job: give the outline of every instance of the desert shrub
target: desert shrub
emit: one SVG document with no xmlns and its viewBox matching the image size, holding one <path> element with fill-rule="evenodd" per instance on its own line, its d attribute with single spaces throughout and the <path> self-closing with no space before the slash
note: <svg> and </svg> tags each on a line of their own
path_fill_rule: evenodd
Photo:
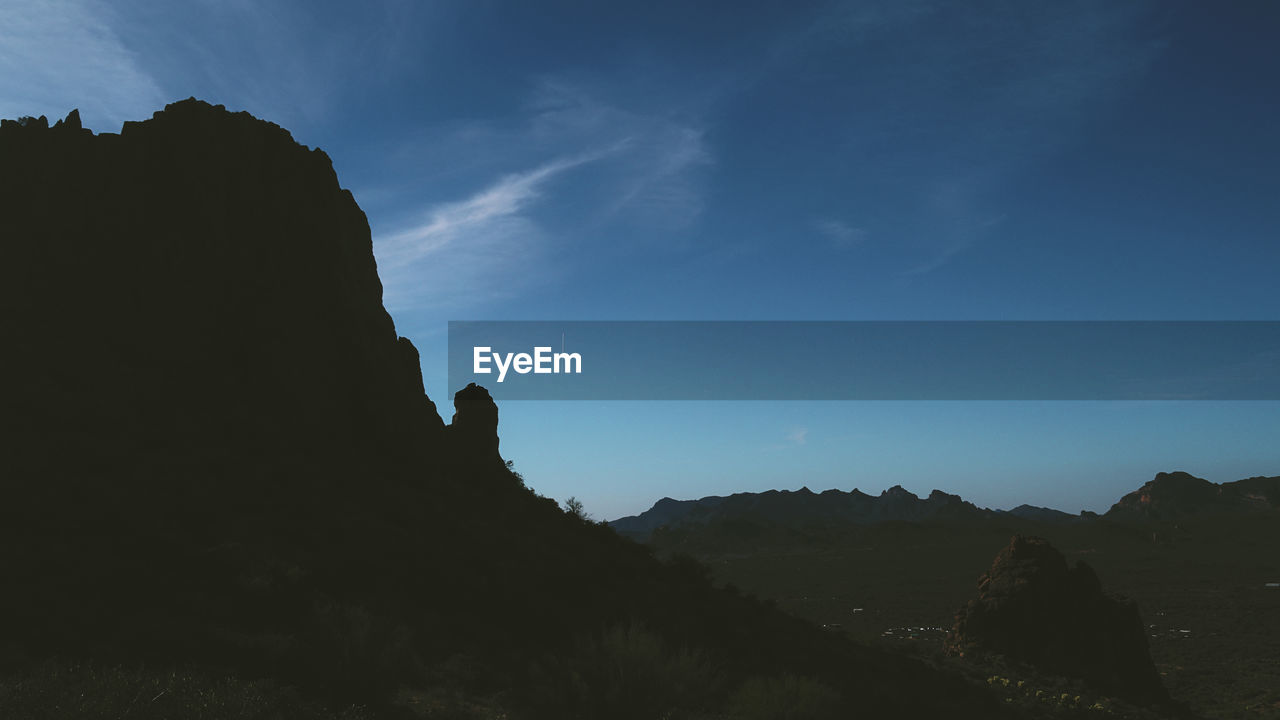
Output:
<svg viewBox="0 0 1280 720">
<path fill-rule="evenodd" d="M 215 676 L 196 670 L 156 670 L 140 667 L 108 666 L 62 661 L 49 661 L 25 673 L 0 678 L 0 716 L 9 720 L 100 720 L 104 718 L 127 718 L 131 720 L 247 720 L 265 718 L 276 720 L 364 720 L 370 717 L 364 709 L 354 706 L 333 710 L 304 699 L 292 688 L 269 681 L 249 681 L 230 676 Z"/>
<path fill-rule="evenodd" d="M 838 692 L 813 679 L 789 674 L 778 677 L 758 677 L 747 680 L 732 695 L 729 706 L 730 716 L 743 720 L 822 720 L 841 717 L 841 698 Z"/>
<path fill-rule="evenodd" d="M 385 697 L 404 683 L 413 683 L 421 678 L 423 667 L 412 646 L 410 631 L 403 625 L 393 623 L 362 608 L 325 602 L 317 604 L 313 616 L 298 648 L 298 664 L 306 669 L 307 681 L 325 683 L 333 696 L 347 698 Z"/>
<path fill-rule="evenodd" d="M 721 686 L 721 678 L 710 658 L 697 649 L 671 647 L 659 636 L 635 622 L 611 627 L 601 633 L 580 638 L 568 653 L 543 659 L 532 668 L 524 702 L 538 717 L 583 718 L 612 718 L 616 720 L 654 720 L 708 707 L 714 702 Z"/>
</svg>

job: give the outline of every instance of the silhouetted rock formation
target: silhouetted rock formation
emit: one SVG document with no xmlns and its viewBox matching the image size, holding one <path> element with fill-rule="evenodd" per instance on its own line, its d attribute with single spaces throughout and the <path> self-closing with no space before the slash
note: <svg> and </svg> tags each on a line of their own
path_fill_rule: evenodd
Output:
<svg viewBox="0 0 1280 720">
<path fill-rule="evenodd" d="M 498 408 L 487 390 L 472 382 L 454 395 L 455 414 L 449 428 L 450 440 L 468 457 L 475 458 L 477 462 L 500 466 L 505 465 L 499 453 L 498 420 Z"/>
<path fill-rule="evenodd" d="M 1104 692 L 1145 704 L 1168 702 L 1168 697 L 1150 657 L 1145 631 L 1136 606 L 1130 601 L 1105 594 L 1094 571 L 1082 561 L 1070 568 L 1064 556 L 1042 538 L 1017 536 L 998 554 L 990 570 L 979 579 L 979 595 L 956 614 L 956 624 L 945 642 L 948 652 L 961 655 L 993 653 L 1031 664 L 1050 673 L 1083 679 Z"/>
<path fill-rule="evenodd" d="M 612 689 L 585 687 L 573 668 L 598 656 L 580 651 L 605 628 L 636 621 L 669 648 L 695 647 L 729 688 L 751 677 L 799 673 L 839 690 L 847 705 L 877 716 L 989 716 L 1002 710 L 988 694 L 911 659 L 850 643 L 710 582 L 697 564 L 660 562 L 652 552 L 597 524 L 582 521 L 512 480 L 498 453 L 497 409 L 483 387 L 459 391 L 454 426 L 446 427 L 424 392 L 416 352 L 384 311 L 366 219 L 322 152 L 305 148 L 278 126 L 189 99 L 114 134 L 93 135 L 73 113 L 50 129 L 46 118 L 0 123 L 0 335 L 5 343 L 0 386 L 0 537 L 0 670 L 55 657 L 207 668 L 274 680 L 344 702 L 387 704 L 402 687 L 446 686 L 509 702 L 527 717 L 571 717 Z M 652 656 L 649 635 L 639 634 L 650 666 L 678 668 L 683 656 Z M 724 701 L 723 687 L 699 688 L 698 705 Z"/>
<path fill-rule="evenodd" d="M 1010 515 L 1028 520 L 1051 523 L 1072 523 L 1097 517 L 1095 513 L 1083 512 L 1079 515 L 1072 515 L 1052 508 L 1022 504 L 1006 512 Z"/>
<path fill-rule="evenodd" d="M 1264 512 L 1276 509 L 1280 504 L 1280 477 L 1256 477 L 1238 481 L 1216 484 L 1184 472 L 1162 473 L 1139 489 L 1124 496 L 1106 513 L 1105 518 L 1125 520 L 1174 520 L 1187 515 L 1206 513 Z"/>
<path fill-rule="evenodd" d="M 43 464 L 74 459 L 56 451 L 75 433 L 95 446 L 92 458 L 77 440 L 74 461 L 104 462 L 165 448 L 216 447 L 227 454 L 286 448 L 302 453 L 344 451 L 356 447 L 391 453 L 438 434 L 440 419 L 423 392 L 416 350 L 397 334 L 383 306 L 367 221 L 349 192 L 341 188 L 326 154 L 297 145 L 286 130 L 243 114 L 189 100 L 170 105 L 147 122 L 127 122 L 119 136 L 82 131 L 76 111 L 49 130 L 7 122 L 0 133 L 5 213 L 0 220 L 0 294 L 11 363 L 6 399 L 17 408 L 15 432 L 26 460 Z"/>
<path fill-rule="evenodd" d="M 63 128 L 66 130 L 77 131 L 82 130 L 82 125 L 78 109 L 73 109 L 64 120 L 60 120 L 53 126 L 56 128 Z"/>
</svg>

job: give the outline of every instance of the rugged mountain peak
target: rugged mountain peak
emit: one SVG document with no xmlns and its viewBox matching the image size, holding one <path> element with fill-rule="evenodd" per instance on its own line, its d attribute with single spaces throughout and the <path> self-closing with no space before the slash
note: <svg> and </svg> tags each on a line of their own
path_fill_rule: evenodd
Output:
<svg viewBox="0 0 1280 720">
<path fill-rule="evenodd" d="M 1059 523 L 1079 522 L 1088 519 L 1097 519 L 1096 513 L 1084 511 L 1078 516 L 1073 515 L 1051 508 L 1026 504 L 1022 504 L 1004 512 L 1012 516 L 1028 520 Z"/>
<path fill-rule="evenodd" d="M 998 554 L 990 569 L 978 581 L 978 595 L 956 614 L 956 622 L 945 643 L 949 653 L 962 655 L 978 653 L 998 654 L 1039 667 L 1048 672 L 1083 679 L 1104 692 L 1148 704 L 1168 702 L 1168 696 L 1151 659 L 1142 621 L 1134 602 L 1106 594 L 1096 573 L 1082 561 L 1070 566 L 1063 555 L 1042 538 L 1018 535 Z"/>
<path fill-rule="evenodd" d="M 0 120 L 0 128 L 10 132 L 14 132 L 22 130 L 45 130 L 49 129 L 48 119 L 47 116 L 42 115 L 38 117 L 23 117 L 17 120 L 7 119 Z"/>
<path fill-rule="evenodd" d="M 180 449 L 236 457 L 284 448 L 302 455 L 355 455 L 357 447 L 391 453 L 412 447 L 434 447 L 443 425 L 424 393 L 415 349 L 397 334 L 383 303 L 367 220 L 349 192 L 340 187 L 328 156 L 299 144 L 277 125 L 191 99 L 169 105 L 146 122 L 126 122 L 120 135 L 83 130 L 76 110 L 50 129 L 47 120 L 3 122 L 0 133 L 5 213 L 0 222 L 0 302 L 6 309 L 3 329 L 14 370 L 4 374 L 4 394 L 23 421 L 15 430 L 22 462 L 107 462 Z"/>
<path fill-rule="evenodd" d="M 1167 473 L 1161 472 L 1137 490 L 1123 496 L 1107 513 L 1107 517 L 1152 520 L 1171 520 L 1188 515 L 1209 512 L 1261 512 L 1274 508 L 1280 498 L 1280 482 L 1272 478 L 1253 478 L 1229 483 L 1217 484 L 1181 471 Z"/>
<path fill-rule="evenodd" d="M 899 485 L 894 485 L 881 493 L 880 497 L 885 498 L 896 498 L 918 500 L 918 496 Z"/>
<path fill-rule="evenodd" d="M 60 128 L 69 131 L 79 131 L 83 129 L 81 120 L 78 109 L 72 109 L 65 119 L 59 121 L 53 126 L 55 129 Z"/>
<path fill-rule="evenodd" d="M 932 490 L 927 499 L 930 503 L 955 503 L 964 502 L 960 496 L 944 492 L 939 489 Z"/>
<path fill-rule="evenodd" d="M 1216 488 L 1215 484 L 1182 471 L 1175 471 L 1170 473 L 1160 472 L 1147 484 L 1152 488 L 1159 488 L 1166 492 L 1207 492 L 1211 488 Z"/>
</svg>

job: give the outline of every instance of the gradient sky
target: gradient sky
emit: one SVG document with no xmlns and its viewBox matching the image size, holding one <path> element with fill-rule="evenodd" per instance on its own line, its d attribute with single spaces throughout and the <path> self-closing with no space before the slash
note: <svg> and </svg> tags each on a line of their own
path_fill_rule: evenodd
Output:
<svg viewBox="0 0 1280 720">
<path fill-rule="evenodd" d="M 422 352 L 428 392 L 447 413 L 445 325 L 449 319 L 1046 320 L 1280 320 L 1280 175 L 1280 52 L 1280 4 L 1176 2 L 838 2 L 736 3 L 410 1 L 382 2 L 120 2 L 0 0 L 0 117 L 81 112 L 86 126 L 103 133 L 191 95 L 280 123 L 306 145 L 322 147 L 369 217 L 389 311 Z M 511 403 L 501 407 L 502 449 L 537 491 L 560 500 L 575 494 L 597 518 L 636 513 L 658 499 L 776 488 L 943 489 L 995 508 L 1024 503 L 1100 511 L 1159 471 L 1182 469 L 1218 482 L 1280 471 L 1280 404 L 1268 402 L 1036 403 L 927 402 Z"/>
</svg>

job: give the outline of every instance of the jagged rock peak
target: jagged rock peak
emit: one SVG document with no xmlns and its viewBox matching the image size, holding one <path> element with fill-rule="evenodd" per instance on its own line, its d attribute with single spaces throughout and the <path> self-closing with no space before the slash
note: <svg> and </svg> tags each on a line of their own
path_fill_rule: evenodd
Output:
<svg viewBox="0 0 1280 720">
<path fill-rule="evenodd" d="M 81 120 L 78 109 L 72 109 L 65 119 L 59 121 L 53 126 L 55 129 L 60 128 L 67 130 L 71 130 L 78 131 L 83 129 Z"/>
<path fill-rule="evenodd" d="M 464 388 L 455 393 L 454 400 L 455 411 L 449 429 L 454 443 L 466 449 L 467 453 L 486 463 L 496 462 L 503 465 L 499 450 L 499 440 L 497 432 L 499 419 L 497 406 L 486 388 L 471 382 Z"/>
<path fill-rule="evenodd" d="M 7 132 L 45 130 L 49 129 L 48 119 L 47 116 L 42 115 L 38 117 L 25 116 L 18 119 L 4 119 L 0 120 L 0 129 Z"/>
<path fill-rule="evenodd" d="M 498 421 L 497 407 L 487 389 L 475 383 L 470 383 L 454 395 L 455 413 L 451 423 L 455 426 L 467 426 L 478 424 L 486 428 L 490 426 L 496 428 Z"/>
<path fill-rule="evenodd" d="M 895 485 L 881 493 L 881 497 L 893 497 L 911 499 L 919 499 L 917 495 L 907 490 L 900 485 Z"/>
<path fill-rule="evenodd" d="M 286 130 L 248 115 L 192 99 L 170 104 L 144 122 L 126 122 L 120 134 L 92 134 L 74 111 L 52 128 L 44 121 L 6 121 L 0 129 L 5 226 L 0 236 L 0 299 L 12 319 L 7 339 L 13 347 L 42 349 L 16 358 L 12 401 L 28 415 L 26 446 L 36 449 L 55 442 L 59 413 L 80 418 L 100 437 L 94 451 L 125 458 L 144 437 L 147 447 L 213 448 L 232 455 L 288 446 L 304 453 L 368 445 L 401 449 L 443 427 L 422 392 L 415 350 L 397 335 L 383 304 L 367 219 L 349 192 L 341 188 L 327 155 L 298 144 Z M 84 348 L 96 348 L 94 363 L 83 363 Z"/>
</svg>

